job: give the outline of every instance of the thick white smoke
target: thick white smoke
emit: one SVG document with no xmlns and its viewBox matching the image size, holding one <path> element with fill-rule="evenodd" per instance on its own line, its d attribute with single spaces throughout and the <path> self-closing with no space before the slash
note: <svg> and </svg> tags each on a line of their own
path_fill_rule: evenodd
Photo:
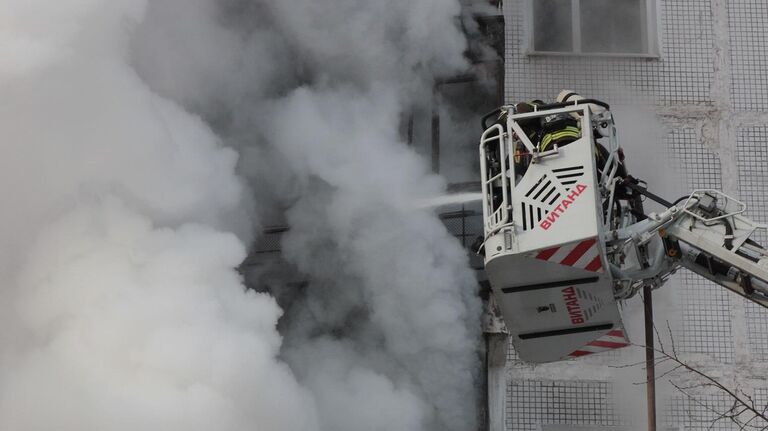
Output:
<svg viewBox="0 0 768 431">
<path fill-rule="evenodd" d="M 0 430 L 98 430 L 170 429 L 200 430 L 284 429 L 317 430 L 310 396 L 298 386 L 287 367 L 274 361 L 281 340 L 274 327 L 279 311 L 272 300 L 262 294 L 244 293 L 238 274 L 231 269 L 244 257 L 244 248 L 236 238 L 201 225 L 187 224 L 175 229 L 159 229 L 112 197 L 90 205 L 83 205 L 43 230 L 31 249 L 17 285 L 19 291 L 14 300 L 14 329 L 20 337 L 4 346 L 2 389 L 0 396 Z"/>
<path fill-rule="evenodd" d="M 0 297 L 0 430 L 90 430 L 179 429 L 190 430 L 317 429 L 313 399 L 299 386 L 286 366 L 275 359 L 281 342 L 275 327 L 280 311 L 273 299 L 263 294 L 246 293 L 235 268 L 245 256 L 245 245 L 227 230 L 247 236 L 248 226 L 243 226 L 244 188 L 235 174 L 237 155 L 223 147 L 204 122 L 150 91 L 128 64 L 127 42 L 144 16 L 144 3 L 137 1 L 63 1 L 54 3 L 23 0 L 0 5 L 0 165 L 0 188 L 4 200 L 0 241 L 2 285 Z"/>
<path fill-rule="evenodd" d="M 473 429 L 476 419 L 477 344 L 479 306 L 464 253 L 434 217 L 413 205 L 441 192 L 442 180 L 429 174 L 423 161 L 401 143 L 397 131 L 403 109 L 429 96 L 434 76 L 450 76 L 466 67 L 462 54 L 465 44 L 455 21 L 460 12 L 457 2 L 431 0 L 390 2 L 330 0 L 183 2 L 177 0 L 154 4 L 135 47 L 138 69 L 155 89 L 203 113 L 244 157 L 240 170 L 251 179 L 260 204 L 284 208 L 291 230 L 283 240 L 284 257 L 308 276 L 309 286 L 299 292 L 273 285 L 281 298 L 291 297 L 283 326 L 286 337 L 283 356 L 316 397 L 322 429 L 351 430 L 367 427 L 387 429 Z"/>
<path fill-rule="evenodd" d="M 433 215 L 413 205 L 442 191 L 443 184 L 396 135 L 401 111 L 429 93 L 433 77 L 450 75 L 463 69 L 463 39 L 454 22 L 460 8 L 454 0 L 401 0 L 390 2 L 339 0 L 240 1 L 236 0 L 64 0 L 53 5 L 37 0 L 13 0 L 0 6 L 0 180 L 6 203 L 0 235 L 4 287 L 0 288 L 0 430 L 51 429 L 151 429 L 380 430 L 474 429 L 479 305 L 463 251 Z M 245 292 L 235 268 L 243 258 L 255 217 L 284 210 L 292 229 L 284 240 L 284 257 L 307 275 L 309 284 L 302 292 L 285 291 L 292 299 L 279 336 L 275 328 L 281 312 L 271 296 Z M 236 170 L 251 183 L 252 195 L 236 174 Z"/>
<path fill-rule="evenodd" d="M 291 231 L 284 242 L 285 255 L 319 283 L 307 292 L 307 304 L 323 310 L 317 316 L 302 308 L 290 315 L 295 331 L 291 333 L 289 359 L 300 361 L 303 357 L 322 358 L 329 339 L 316 333 L 318 328 L 326 328 L 327 336 L 340 330 L 366 358 L 342 357 L 334 360 L 348 361 L 351 368 L 362 366 L 385 373 L 422 397 L 434 410 L 435 429 L 471 429 L 474 423 L 475 399 L 477 316 L 472 277 L 465 267 L 465 255 L 433 215 L 413 210 L 414 198 L 440 192 L 436 178 L 427 175 L 422 163 L 402 145 L 397 146 L 395 100 L 381 93 L 374 96 L 343 92 L 313 92 L 302 90 L 292 95 L 276 112 L 274 138 L 298 172 L 309 172 L 319 186 L 307 185 L 308 191 L 288 213 Z M 307 128 L 317 132 L 310 135 L 292 126 L 294 118 L 301 118 Z M 327 391 L 338 391 L 331 384 L 312 388 L 325 400 Z M 355 429 L 355 421 L 339 427 L 339 416 L 333 413 L 335 425 L 326 429 Z M 312 372 L 314 365 L 323 366 L 322 361 L 307 364 Z M 420 429 L 394 426 L 390 429 Z M 378 407 L 371 405 L 371 412 L 379 412 Z M 343 123 L 343 128 L 331 127 Z"/>
</svg>

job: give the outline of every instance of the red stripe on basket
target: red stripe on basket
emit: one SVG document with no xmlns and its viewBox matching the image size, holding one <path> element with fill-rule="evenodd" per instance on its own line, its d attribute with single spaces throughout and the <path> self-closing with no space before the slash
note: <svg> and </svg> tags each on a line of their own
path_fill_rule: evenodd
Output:
<svg viewBox="0 0 768 431">
<path fill-rule="evenodd" d="M 585 268 L 587 270 L 592 272 L 596 272 L 602 268 L 602 263 L 601 258 L 599 255 L 593 259 Z"/>
<path fill-rule="evenodd" d="M 625 347 L 629 344 L 625 343 L 613 342 L 606 341 L 597 340 L 593 341 L 588 344 L 590 346 L 607 348 L 612 349 L 620 348 Z"/>
<path fill-rule="evenodd" d="M 540 252 L 538 254 L 535 258 L 542 260 L 547 260 L 553 256 L 560 248 L 561 247 L 554 247 L 556 248 L 547 249 Z"/>
<path fill-rule="evenodd" d="M 567 256 L 564 260 L 559 263 L 564 265 L 571 266 L 575 263 L 596 243 L 596 239 L 591 239 L 582 242 L 577 245 Z"/>
</svg>

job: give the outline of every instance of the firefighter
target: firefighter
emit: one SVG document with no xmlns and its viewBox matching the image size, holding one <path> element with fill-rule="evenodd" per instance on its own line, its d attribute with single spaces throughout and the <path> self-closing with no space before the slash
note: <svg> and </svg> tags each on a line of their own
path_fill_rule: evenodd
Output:
<svg viewBox="0 0 768 431">
<path fill-rule="evenodd" d="M 525 119 L 517 122 L 539 152 L 543 152 L 554 149 L 555 145 L 561 148 L 581 138 L 581 115 L 577 113 L 560 113 L 538 118 Z M 518 176 L 523 176 L 531 162 L 532 155 L 528 153 L 521 141 L 517 140 L 514 147 L 514 155 L 515 171 Z M 604 171 L 610 152 L 597 140 L 602 136 L 607 136 L 605 131 L 594 129 L 593 134 L 597 166 L 600 172 Z M 586 99 L 572 90 L 561 90 L 556 99 L 557 103 L 575 102 Z M 529 102 L 522 102 L 515 105 L 515 114 L 533 112 L 537 106 L 545 105 L 540 99 Z M 623 152 L 619 151 L 620 158 L 616 176 L 623 178 L 628 176 L 624 165 Z M 594 114 L 599 115 L 605 112 L 605 108 L 596 104 L 588 104 Z M 499 119 L 505 122 L 507 118 Z"/>
<path fill-rule="evenodd" d="M 552 149 L 556 143 L 559 148 L 580 138 L 580 133 L 578 119 L 568 114 L 554 114 L 543 118 L 535 118 L 519 121 L 518 123 L 534 145 L 542 152 Z M 533 112 L 536 106 L 545 105 L 541 100 L 536 100 L 529 102 L 522 102 L 515 105 L 515 113 L 519 114 L 524 113 Z"/>
<path fill-rule="evenodd" d="M 566 113 L 555 114 L 549 115 L 541 119 L 541 140 L 539 146 L 539 151 L 544 152 L 554 148 L 555 145 L 562 147 L 577 140 L 582 136 L 579 127 L 579 120 Z"/>
<path fill-rule="evenodd" d="M 607 136 L 606 131 L 595 127 L 593 131 L 593 136 L 595 148 L 595 155 L 598 168 L 601 172 L 604 168 L 610 153 L 598 140 L 601 136 Z M 575 102 L 585 100 L 585 98 L 572 90 L 562 90 L 556 98 L 557 103 Z M 618 169 L 616 175 L 621 178 L 625 178 L 628 174 L 624 165 L 623 151 L 619 150 L 620 159 Z M 605 107 L 595 104 L 589 104 L 591 112 L 595 115 L 600 115 L 606 111 Z M 581 118 L 581 114 L 573 113 L 569 115 L 576 121 L 576 126 Z M 572 131 L 569 133 L 572 135 Z"/>
<path fill-rule="evenodd" d="M 627 201 L 633 211 L 638 217 L 645 218 L 642 202 L 641 195 L 634 190 L 629 184 L 637 185 L 643 182 L 628 174 L 625 163 L 623 150 L 619 147 L 618 154 L 616 177 L 619 181 L 616 188 L 616 201 L 621 200 Z M 607 130 L 603 129 L 598 126 L 593 131 L 596 163 L 601 177 L 606 165 L 610 152 L 597 140 L 601 137 L 605 137 L 609 136 Z M 586 99 L 572 90 L 562 90 L 558 95 L 556 99 L 557 103 L 574 102 Z M 596 115 L 601 115 L 607 110 L 603 107 L 596 104 L 589 104 L 591 112 Z M 574 119 L 580 120 L 581 115 L 577 113 L 571 113 Z"/>
<path fill-rule="evenodd" d="M 518 124 L 533 146 L 541 153 L 554 149 L 555 147 L 562 148 L 581 138 L 582 127 L 592 127 L 592 124 L 583 124 L 580 112 L 562 113 L 517 120 Z M 616 203 L 620 200 L 626 201 L 637 214 L 643 215 L 642 202 L 639 194 L 626 184 L 639 184 L 638 180 L 629 175 L 625 166 L 623 150 L 619 149 L 615 177 L 618 181 L 616 189 Z M 513 184 L 517 184 L 525 175 L 532 161 L 532 156 L 522 142 L 512 131 L 507 131 L 513 135 L 513 159 L 515 175 Z M 592 130 L 595 159 L 599 177 L 602 181 L 610 153 L 598 140 L 602 137 L 610 137 L 610 130 L 598 123 Z M 541 100 L 535 100 L 528 102 L 521 102 L 514 105 L 514 114 L 522 114 L 532 112 L 539 106 L 546 105 Z M 562 90 L 555 99 L 557 103 L 577 102 L 586 99 L 575 92 L 570 90 Z M 606 112 L 606 108 L 596 104 L 589 104 L 590 111 L 598 117 Z M 493 196 L 498 197 L 499 202 L 494 202 L 494 211 L 501 203 L 501 194 L 496 192 Z M 506 114 L 496 121 L 506 127 Z M 612 209 L 604 208 L 606 212 Z"/>
</svg>

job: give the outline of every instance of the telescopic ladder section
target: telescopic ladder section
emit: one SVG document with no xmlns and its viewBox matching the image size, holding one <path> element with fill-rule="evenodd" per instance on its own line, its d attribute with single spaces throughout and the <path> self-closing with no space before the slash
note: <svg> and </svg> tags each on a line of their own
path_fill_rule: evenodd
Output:
<svg viewBox="0 0 768 431">
<path fill-rule="evenodd" d="M 695 190 L 683 206 L 681 217 L 661 232 L 663 237 L 667 254 L 679 259 L 680 265 L 763 306 L 768 308 L 768 251 L 749 238 L 757 229 L 766 229 L 765 225 L 757 223 L 742 215 L 746 208 L 745 204 L 717 190 Z"/>
<path fill-rule="evenodd" d="M 651 213 L 646 220 L 608 234 L 612 258 L 612 269 L 619 285 L 625 286 L 617 290 L 617 296 L 623 299 L 633 296 L 637 291 L 645 286 L 657 288 L 682 266 L 768 309 L 768 251 L 750 238 L 759 229 L 764 231 L 767 227 L 744 216 L 746 205 L 732 197 L 713 189 L 695 190 L 686 201 L 678 205 L 673 205 L 661 214 Z M 653 247 L 653 242 L 661 241 L 663 247 Z"/>
</svg>

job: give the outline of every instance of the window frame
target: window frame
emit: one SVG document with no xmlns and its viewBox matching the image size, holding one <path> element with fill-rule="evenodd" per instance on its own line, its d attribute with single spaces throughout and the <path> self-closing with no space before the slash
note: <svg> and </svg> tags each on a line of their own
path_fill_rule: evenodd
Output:
<svg viewBox="0 0 768 431">
<path fill-rule="evenodd" d="M 659 33 L 659 26 L 660 18 L 658 14 L 657 0 L 644 0 L 646 10 L 640 27 L 645 33 L 644 44 L 647 48 L 644 53 L 600 52 L 582 52 L 580 5 L 582 0 L 571 0 L 572 51 L 539 51 L 535 50 L 533 2 L 537 0 L 524 0 L 525 14 L 525 54 L 529 56 L 569 56 L 592 57 L 622 57 L 656 59 L 660 58 Z"/>
</svg>

